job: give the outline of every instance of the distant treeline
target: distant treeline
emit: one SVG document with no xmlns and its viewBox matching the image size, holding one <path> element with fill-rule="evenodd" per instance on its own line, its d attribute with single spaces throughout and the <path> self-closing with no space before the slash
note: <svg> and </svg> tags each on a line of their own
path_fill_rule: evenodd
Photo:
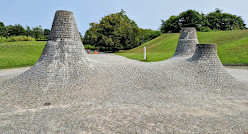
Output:
<svg viewBox="0 0 248 134">
<path fill-rule="evenodd" d="M 181 28 L 184 27 L 195 27 L 198 31 L 209 32 L 207 31 L 218 30 L 232 30 L 245 29 L 246 24 L 244 24 L 244 21 L 240 16 L 234 15 L 227 13 L 223 13 L 221 9 L 216 8 L 215 12 L 211 12 L 208 14 L 200 13 L 194 10 L 188 10 L 184 12 L 183 12 L 176 16 L 175 15 L 171 16 L 167 21 L 162 20 L 162 23 L 160 29 L 162 33 L 176 33 L 180 32 Z"/>
<path fill-rule="evenodd" d="M 42 27 L 40 26 L 38 26 L 31 28 L 29 26 L 25 26 L 27 27 L 25 28 L 19 24 L 5 26 L 3 22 L 0 22 L 0 37 L 5 37 L 7 39 L 12 37 L 12 39 L 14 39 L 13 36 L 23 36 L 34 38 L 37 40 L 47 40 L 49 35 L 50 31 L 49 29 L 42 29 Z M 20 37 L 18 37 L 20 38 L 22 38 Z M 22 37 L 23 38 L 25 37 Z"/>
<path fill-rule="evenodd" d="M 139 28 L 135 21 L 131 19 L 126 15 L 124 9 L 120 12 L 115 13 L 104 16 L 99 22 L 95 23 L 90 23 L 90 28 L 86 31 L 84 37 L 79 33 L 84 44 L 90 45 L 103 50 L 117 51 L 123 49 L 131 49 L 140 45 L 145 42 L 149 41 L 159 36 L 163 33 L 179 33 L 182 27 L 196 27 L 197 31 L 201 31 L 206 32 L 214 30 L 232 30 L 245 29 L 244 20 L 240 16 L 234 15 L 227 13 L 223 13 L 221 9 L 217 9 L 213 12 L 206 14 L 200 13 L 194 10 L 188 10 L 183 12 L 176 16 L 172 16 L 166 21 L 162 20 L 162 23 L 160 27 L 160 31 L 156 31 L 149 29 L 145 29 Z M 35 38 L 37 40 L 47 40 L 49 35 L 50 31 L 49 29 L 44 29 L 40 26 L 35 27 L 31 28 L 27 25 L 25 29 L 19 24 L 6 26 L 0 21 L 0 37 L 2 37 L 2 40 L 11 40 L 10 37 L 14 40 L 27 39 L 23 37 L 15 38 L 11 36 L 23 36 Z"/>
</svg>

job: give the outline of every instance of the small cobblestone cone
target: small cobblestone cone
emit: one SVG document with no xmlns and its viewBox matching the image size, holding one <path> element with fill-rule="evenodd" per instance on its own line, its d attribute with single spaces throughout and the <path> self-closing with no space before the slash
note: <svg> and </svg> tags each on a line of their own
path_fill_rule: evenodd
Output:
<svg viewBox="0 0 248 134">
<path fill-rule="evenodd" d="M 217 44 L 197 44 L 195 52 L 191 59 L 191 61 L 200 62 L 200 61 L 205 62 L 214 62 L 216 65 L 216 63 L 220 63 L 221 65 L 221 63 L 217 54 Z"/>
<path fill-rule="evenodd" d="M 179 39 L 176 50 L 173 56 L 174 57 L 183 57 L 192 56 L 194 54 L 196 46 L 197 43 L 198 45 L 198 40 L 196 30 L 194 27 L 184 27 L 186 28 L 182 28 L 182 30 L 181 30 Z"/>
<path fill-rule="evenodd" d="M 196 77 L 201 76 L 201 78 L 205 78 L 216 82 L 229 81 L 233 79 L 234 79 L 226 70 L 220 60 L 217 53 L 217 44 L 198 44 L 197 43 L 196 48 L 194 55 L 190 58 L 187 60 L 189 61 L 196 67 L 195 70 L 196 74 L 192 75 Z"/>
</svg>

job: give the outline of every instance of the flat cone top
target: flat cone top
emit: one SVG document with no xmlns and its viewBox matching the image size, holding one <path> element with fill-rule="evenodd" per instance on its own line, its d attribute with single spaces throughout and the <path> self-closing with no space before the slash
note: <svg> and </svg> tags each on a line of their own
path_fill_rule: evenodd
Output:
<svg viewBox="0 0 248 134">
<path fill-rule="evenodd" d="M 77 27 L 74 17 L 73 13 L 69 11 L 59 10 L 57 11 L 56 11 L 50 35 L 49 36 L 48 40 L 57 41 L 77 41 L 81 40 Z"/>
<path fill-rule="evenodd" d="M 185 57 L 192 56 L 194 54 L 196 46 L 197 43 L 198 45 L 198 40 L 195 28 L 193 27 L 184 27 L 186 28 L 182 28 L 177 46 L 175 54 L 174 53 L 173 57 Z"/>
<path fill-rule="evenodd" d="M 198 40 L 197 37 L 196 31 L 194 27 L 184 27 L 186 28 L 182 28 L 182 30 L 181 30 L 179 39 L 190 40 L 195 39 L 193 40 Z"/>
<path fill-rule="evenodd" d="M 202 60 L 207 61 L 214 60 L 218 60 L 219 62 L 219 58 L 217 54 L 217 44 L 198 44 L 197 43 L 195 52 L 191 59 L 191 61 L 195 61 Z"/>
</svg>

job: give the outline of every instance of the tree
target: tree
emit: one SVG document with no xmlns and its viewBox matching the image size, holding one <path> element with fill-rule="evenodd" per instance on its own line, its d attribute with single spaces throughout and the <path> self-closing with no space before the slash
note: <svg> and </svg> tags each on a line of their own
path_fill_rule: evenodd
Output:
<svg viewBox="0 0 248 134">
<path fill-rule="evenodd" d="M 206 15 L 206 18 L 209 23 L 209 28 L 213 30 L 224 30 L 241 29 L 245 29 L 245 25 L 243 19 L 239 16 L 234 15 L 226 13 L 222 13 L 222 10 L 218 9 L 214 10 L 216 11 L 209 13 L 210 14 Z"/>
<path fill-rule="evenodd" d="M 19 24 L 17 24 L 13 26 L 11 25 L 7 26 L 8 36 L 14 36 L 25 35 L 25 29 Z"/>
<path fill-rule="evenodd" d="M 0 38 L 1 36 L 6 37 L 7 35 L 7 30 L 3 22 L 0 22 Z"/>
<path fill-rule="evenodd" d="M 37 27 L 36 27 L 32 29 L 33 31 L 34 37 L 36 40 L 40 40 L 44 39 L 44 32 L 41 26 Z"/>
<path fill-rule="evenodd" d="M 155 31 L 151 29 L 144 29 L 140 28 L 141 35 L 140 42 L 141 43 L 143 43 L 151 40 L 154 39 L 162 34 L 160 31 Z"/>
<path fill-rule="evenodd" d="M 82 35 L 80 31 L 79 33 L 80 36 L 82 43 L 83 41 L 84 40 Z"/>
<path fill-rule="evenodd" d="M 205 25 L 203 21 L 202 15 L 198 12 L 194 10 L 188 10 L 184 12 L 183 11 L 180 15 L 179 13 L 178 19 L 179 17 L 179 25 L 181 25 L 181 27 L 194 27 L 198 30 L 199 30 L 201 26 Z"/>
<path fill-rule="evenodd" d="M 48 39 L 49 33 L 50 35 L 50 30 L 48 29 L 44 29 L 44 38 L 47 39 Z"/>
<path fill-rule="evenodd" d="M 34 37 L 34 34 L 32 30 L 29 26 L 26 26 L 26 30 L 25 35 L 27 36 Z"/>
<path fill-rule="evenodd" d="M 177 16 L 171 16 L 168 20 L 164 21 L 162 19 L 162 25 L 161 23 L 160 31 L 163 33 L 175 33 L 180 31 L 181 27 L 181 25 L 179 23 L 179 17 Z"/>
<path fill-rule="evenodd" d="M 201 14 L 198 12 L 194 10 L 188 10 L 179 14 L 178 16 L 171 16 L 168 20 L 164 21 L 162 19 L 162 23 L 160 27 L 160 31 L 163 33 L 175 33 L 180 32 L 181 28 L 184 27 L 194 27 L 199 31 L 221 30 L 226 30 L 241 29 L 245 29 L 245 25 L 243 19 L 239 16 L 234 15 L 226 13 L 222 13 L 222 10 L 218 9 L 214 10 L 216 11 L 210 13 L 206 15 L 202 13 Z"/>
<path fill-rule="evenodd" d="M 47 36 L 50 34 L 50 30 L 48 29 L 44 29 L 44 35 Z"/>
<path fill-rule="evenodd" d="M 194 10 L 188 10 L 186 11 L 181 13 L 177 16 L 171 16 L 168 20 L 164 21 L 162 19 L 162 23 L 160 29 L 162 33 L 175 33 L 180 32 L 180 31 L 182 27 L 196 27 L 197 30 L 200 30 L 200 27 L 205 24 L 203 20 L 203 16 L 198 12 Z"/>
<path fill-rule="evenodd" d="M 86 32 L 84 36 L 84 44 L 89 44 L 97 47 L 102 49 L 114 51 L 122 49 L 130 49 L 135 47 L 139 45 L 140 40 L 140 36 L 141 36 L 139 28 L 136 23 L 132 20 L 129 19 L 127 15 L 125 15 L 125 11 L 122 10 L 121 12 L 115 14 L 111 14 L 106 16 L 101 19 L 99 23 L 90 23 L 90 28 Z"/>
</svg>

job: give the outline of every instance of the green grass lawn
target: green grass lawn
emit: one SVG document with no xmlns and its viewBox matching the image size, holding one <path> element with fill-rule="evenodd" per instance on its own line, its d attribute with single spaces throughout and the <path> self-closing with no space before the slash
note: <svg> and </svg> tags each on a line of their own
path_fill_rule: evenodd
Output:
<svg viewBox="0 0 248 134">
<path fill-rule="evenodd" d="M 46 41 L 21 41 L 19 42 L 10 42 L 0 43 L 0 69 L 9 68 L 15 68 L 20 67 L 31 66 L 36 63 L 36 62 L 39 58 L 43 50 L 45 45 L 46 45 Z M 84 47 L 87 48 L 94 49 L 94 47 L 89 45 L 88 47 L 88 45 Z"/>
<path fill-rule="evenodd" d="M 198 37 L 200 43 L 218 43 L 218 54 L 223 64 L 237 64 L 248 65 L 248 30 L 238 30 L 236 31 L 228 31 L 206 32 L 197 32 Z M 44 48 L 46 41 L 23 41 L 21 42 L 10 42 L 0 43 L 0 69 L 9 68 L 14 68 L 18 67 L 31 66 L 38 60 Z M 136 48 L 129 50 L 120 52 L 116 54 L 129 58 L 143 61 L 143 49 L 144 45 L 147 45 L 147 56 L 148 62 L 161 61 L 170 58 L 174 54 L 177 44 L 179 37 L 179 32 L 174 34 L 164 34 L 157 38 L 153 40 L 143 44 Z M 85 46 L 86 48 L 89 46 Z"/>
<path fill-rule="evenodd" d="M 205 32 L 197 32 L 199 43 L 216 43 L 217 45 L 218 54 L 223 64 L 235 64 L 248 65 L 248 30 L 238 30 L 234 31 L 227 31 Z M 146 43 L 145 43 L 138 47 L 130 50 L 125 51 L 121 51 L 115 54 L 117 54 L 129 58 L 143 61 L 143 48 L 146 44 L 147 48 L 147 61 L 149 62 L 160 61 L 170 58 L 174 53 L 176 49 L 177 44 L 179 37 L 179 33 L 175 33 L 177 34 L 164 34 L 157 38 Z"/>
<path fill-rule="evenodd" d="M 46 41 L 23 41 L 19 42 L 9 42 L 1 43 L 0 46 L 0 69 L 7 68 L 15 68 L 19 67 L 30 66 L 34 64 L 39 58 L 43 50 L 46 43 Z"/>
</svg>

